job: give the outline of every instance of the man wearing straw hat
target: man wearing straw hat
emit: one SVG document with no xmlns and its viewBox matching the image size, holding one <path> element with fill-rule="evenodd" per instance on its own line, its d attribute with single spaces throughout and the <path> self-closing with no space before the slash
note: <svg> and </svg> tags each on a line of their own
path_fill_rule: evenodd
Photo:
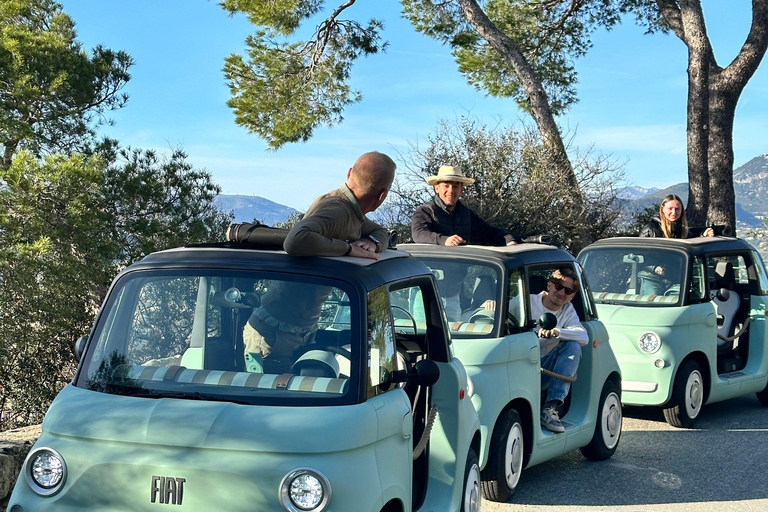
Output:
<svg viewBox="0 0 768 512">
<path fill-rule="evenodd" d="M 434 187 L 435 195 L 431 201 L 418 207 L 412 217 L 412 237 L 414 242 L 421 243 L 455 246 L 466 244 L 499 246 L 515 244 L 515 237 L 501 229 L 491 226 L 470 209 L 462 204 L 459 200 L 466 185 L 474 183 L 474 179 L 464 176 L 460 168 L 446 165 L 439 168 L 437 175 L 426 177 L 427 184 Z"/>
</svg>

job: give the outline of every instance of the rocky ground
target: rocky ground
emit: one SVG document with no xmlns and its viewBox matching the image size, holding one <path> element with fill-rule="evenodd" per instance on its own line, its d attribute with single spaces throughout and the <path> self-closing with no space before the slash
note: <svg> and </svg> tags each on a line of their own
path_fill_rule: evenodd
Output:
<svg viewBox="0 0 768 512">
<path fill-rule="evenodd" d="M 41 432 L 40 424 L 27 427 L 6 431 L 0 433 L 0 510 L 4 510 L 8 504 L 8 500 L 24 460 L 31 447 Z"/>
</svg>

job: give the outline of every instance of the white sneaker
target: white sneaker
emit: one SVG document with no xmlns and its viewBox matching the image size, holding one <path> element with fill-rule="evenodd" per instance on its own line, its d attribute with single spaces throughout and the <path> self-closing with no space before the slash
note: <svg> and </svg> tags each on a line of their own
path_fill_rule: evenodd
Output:
<svg viewBox="0 0 768 512">
<path fill-rule="evenodd" d="M 563 433 L 565 429 L 561 422 L 559 418 L 559 414 L 554 407 L 545 407 L 541 413 L 541 424 L 547 429 L 553 432 L 558 433 Z"/>
</svg>

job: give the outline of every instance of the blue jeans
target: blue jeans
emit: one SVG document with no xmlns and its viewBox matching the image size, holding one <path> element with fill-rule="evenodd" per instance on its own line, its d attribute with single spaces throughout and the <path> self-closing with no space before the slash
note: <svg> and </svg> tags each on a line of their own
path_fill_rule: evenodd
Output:
<svg viewBox="0 0 768 512">
<path fill-rule="evenodd" d="M 564 376 L 571 377 L 576 375 L 582 354 L 581 347 L 576 341 L 562 340 L 553 350 L 541 358 L 541 367 L 545 369 Z M 547 402 L 555 400 L 563 403 L 569 391 L 571 384 L 567 382 L 547 376 L 542 374 L 542 387 L 549 381 L 549 386 L 547 392 Z"/>
</svg>

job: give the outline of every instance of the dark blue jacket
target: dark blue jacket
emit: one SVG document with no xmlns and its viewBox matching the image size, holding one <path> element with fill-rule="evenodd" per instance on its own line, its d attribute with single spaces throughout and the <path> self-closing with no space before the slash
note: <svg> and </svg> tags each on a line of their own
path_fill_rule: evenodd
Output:
<svg viewBox="0 0 768 512">
<path fill-rule="evenodd" d="M 445 245 L 445 240 L 451 235 L 460 235 L 468 244 L 479 245 L 504 246 L 509 241 L 516 240 L 513 236 L 501 229 L 491 226 L 470 209 L 466 207 L 459 200 L 453 212 L 449 212 L 442 200 L 435 195 L 431 201 L 418 207 L 413 215 L 411 224 L 413 242 L 421 243 Z"/>
</svg>

